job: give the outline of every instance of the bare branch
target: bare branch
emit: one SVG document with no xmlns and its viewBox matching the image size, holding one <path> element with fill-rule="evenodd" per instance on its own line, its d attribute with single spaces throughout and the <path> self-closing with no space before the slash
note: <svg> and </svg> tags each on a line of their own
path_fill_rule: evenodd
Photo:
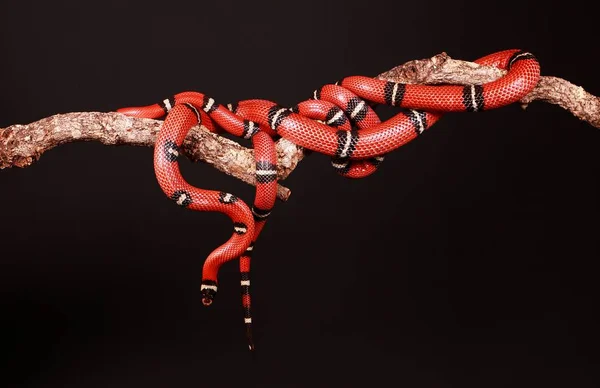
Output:
<svg viewBox="0 0 600 388">
<path fill-rule="evenodd" d="M 521 100 L 522 107 L 525 108 L 533 101 L 538 100 L 543 101 L 560 106 L 570 112 L 579 119 L 587 122 L 596 128 L 600 128 L 600 98 L 597 97 L 587 92 L 581 87 L 573 84 L 561 78 L 547 76 L 541 78 L 534 90 Z"/>
<path fill-rule="evenodd" d="M 153 146 L 162 121 L 127 117 L 118 113 L 80 112 L 55 115 L 27 125 L 14 125 L 0 130 L 0 169 L 10 167 L 27 167 L 39 159 L 42 153 L 61 144 L 76 141 L 97 141 L 107 145 Z M 470 62 L 452 59 L 444 52 L 431 58 L 411 61 L 381 74 L 376 78 L 403 83 L 436 84 L 455 84 L 464 85 L 490 82 L 503 76 L 507 72 L 494 67 L 483 66 Z M 212 133 L 201 127 L 193 127 L 183 145 L 184 152 L 193 161 L 205 161 L 218 169 L 251 185 L 255 185 L 253 150 L 217 134 Z M 595 127 L 600 129 L 600 99 L 590 94 L 580 87 L 556 77 L 542 77 L 535 89 L 521 101 L 523 108 L 536 99 L 558 105 Z M 281 138 L 277 143 L 279 180 L 283 180 L 293 171 L 304 156 L 303 148 Z M 278 188 L 278 198 L 286 201 L 292 192 L 281 184 Z"/>
</svg>

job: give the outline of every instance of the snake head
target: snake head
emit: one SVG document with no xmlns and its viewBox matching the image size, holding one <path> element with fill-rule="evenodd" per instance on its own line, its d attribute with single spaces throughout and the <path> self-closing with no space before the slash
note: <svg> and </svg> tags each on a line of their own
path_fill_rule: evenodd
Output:
<svg viewBox="0 0 600 388">
<path fill-rule="evenodd" d="M 202 301 L 203 305 L 208 306 L 212 304 L 217 292 L 217 285 L 215 281 L 203 280 L 201 286 Z"/>
</svg>

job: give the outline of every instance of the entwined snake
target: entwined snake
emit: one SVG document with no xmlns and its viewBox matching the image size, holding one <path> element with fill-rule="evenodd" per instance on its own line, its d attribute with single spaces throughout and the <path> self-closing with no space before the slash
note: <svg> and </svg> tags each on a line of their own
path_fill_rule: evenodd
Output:
<svg viewBox="0 0 600 388">
<path fill-rule="evenodd" d="M 218 271 L 223 263 L 240 257 L 241 283 L 245 322 L 250 349 L 254 347 L 251 335 L 252 318 L 250 313 L 249 272 L 253 247 L 275 203 L 277 184 L 277 162 L 274 139 L 282 137 L 306 149 L 331 156 L 333 166 L 340 175 L 351 178 L 361 178 L 372 174 L 383 160 L 384 155 L 414 139 L 435 123 L 444 112 L 475 112 L 497 108 L 519 101 L 535 87 L 540 75 L 540 67 L 535 57 L 527 52 L 514 49 L 495 53 L 476 60 L 478 64 L 492 66 L 507 70 L 506 75 L 493 82 L 479 85 L 418 85 L 397 83 L 363 76 L 350 76 L 315 90 L 311 99 L 302 102 L 288 109 L 268 100 L 246 100 L 233 104 L 221 105 L 202 93 L 184 92 L 150 106 L 122 108 L 117 110 L 129 116 L 151 118 L 167 117 L 157 137 L 154 150 L 154 166 L 157 179 L 164 193 L 179 205 L 193 210 L 222 212 L 232 219 L 234 230 L 230 239 L 211 253 L 203 265 L 201 291 L 203 305 L 211 305 L 216 294 Z M 177 161 L 181 153 L 181 145 L 189 130 L 199 122 L 212 132 L 224 130 L 236 136 L 252 140 L 256 165 L 256 196 L 251 208 L 232 193 L 202 189 L 189 185 L 181 175 Z M 382 123 L 374 109 L 379 103 L 405 109 Z"/>
</svg>

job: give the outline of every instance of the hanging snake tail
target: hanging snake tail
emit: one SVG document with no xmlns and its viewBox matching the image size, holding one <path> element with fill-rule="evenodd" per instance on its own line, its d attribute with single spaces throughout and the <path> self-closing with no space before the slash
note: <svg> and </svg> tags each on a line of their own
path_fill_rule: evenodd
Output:
<svg viewBox="0 0 600 388">
<path fill-rule="evenodd" d="M 144 107 L 122 108 L 119 112 L 138 117 L 158 118 L 166 115 L 165 122 L 157 138 L 157 145 L 165 143 L 165 152 L 155 152 L 155 171 L 163 190 L 168 196 L 175 189 L 171 186 L 181 186 L 183 180 L 176 165 L 172 163 L 179 154 L 179 148 L 189 129 L 198 122 L 213 131 L 223 129 L 236 136 L 251 139 L 254 148 L 255 164 L 256 194 L 254 203 L 251 210 L 246 210 L 247 206 L 233 194 L 221 192 L 212 192 L 195 188 L 189 190 L 191 194 L 204 193 L 212 204 L 212 208 L 227 214 L 231 217 L 234 223 L 234 234 L 228 242 L 211 253 L 205 262 L 201 287 L 202 303 L 207 306 L 211 305 L 218 290 L 217 279 L 217 271 L 221 264 L 234 258 L 232 251 L 238 251 L 243 246 L 244 250 L 237 255 L 240 259 L 242 298 L 245 325 L 250 349 L 254 349 L 252 337 L 252 325 L 250 289 L 250 258 L 254 242 L 258 237 L 276 201 L 277 187 L 277 158 L 274 141 L 271 137 L 274 132 L 260 124 L 246 118 L 242 112 L 236 113 L 235 104 L 229 104 L 225 107 L 217 103 L 211 98 L 197 92 L 182 92 L 160 103 Z M 239 236 L 244 236 L 244 245 L 235 242 Z M 177 141 L 169 140 L 178 134 Z M 198 201 L 185 205 L 192 207 Z M 164 160 L 167 155 L 167 164 Z"/>
<path fill-rule="evenodd" d="M 255 154 L 255 165 L 256 195 L 253 205 L 251 209 L 255 224 L 254 234 L 252 244 L 247 248 L 245 253 L 240 258 L 241 287 L 242 303 L 244 314 L 244 321 L 249 349 L 254 350 L 254 344 L 252 332 L 252 321 L 250 287 L 250 269 L 251 257 L 254 249 L 254 245 L 260 234 L 275 204 L 277 191 L 277 157 L 274 143 L 270 136 L 262 131 L 252 137 Z"/>
<path fill-rule="evenodd" d="M 202 302 L 206 307 L 212 304 L 218 290 L 217 277 L 221 265 L 244 254 L 252 242 L 255 227 L 253 213 L 246 204 L 233 194 L 220 191 L 200 189 L 189 184 L 181 175 L 177 161 L 181 153 L 181 146 L 188 132 L 194 125 L 201 123 L 206 127 L 218 128 L 209 122 L 213 119 L 224 129 L 237 136 L 243 135 L 248 128 L 248 123 L 202 94 L 194 92 L 183 92 L 158 104 L 143 107 L 121 108 L 119 112 L 136 117 L 157 118 L 166 115 L 164 123 L 157 136 L 154 151 L 154 164 L 156 177 L 163 192 L 180 206 L 196 211 L 216 211 L 226 214 L 233 222 L 233 233 L 229 240 L 212 252 L 207 258 L 203 266 L 201 289 Z M 252 135 L 258 133 L 258 124 Z"/>
</svg>

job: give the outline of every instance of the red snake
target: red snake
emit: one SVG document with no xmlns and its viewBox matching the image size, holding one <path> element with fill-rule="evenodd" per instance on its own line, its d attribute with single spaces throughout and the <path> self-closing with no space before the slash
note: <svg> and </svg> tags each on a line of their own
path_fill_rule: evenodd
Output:
<svg viewBox="0 0 600 388">
<path fill-rule="evenodd" d="M 350 76 L 315 90 L 311 99 L 288 109 L 268 100 L 247 100 L 234 104 L 221 105 L 202 93 L 183 92 L 154 105 L 117 109 L 122 113 L 133 117 L 159 118 L 166 115 L 164 123 L 157 137 L 154 150 L 154 166 L 157 179 L 164 193 L 179 205 L 193 210 L 222 212 L 232 219 L 234 230 L 230 239 L 211 253 L 203 265 L 201 291 L 203 305 L 211 305 L 217 292 L 217 279 L 220 265 L 240 257 L 241 283 L 245 322 L 250 349 L 254 349 L 251 334 L 249 279 L 250 259 L 254 245 L 275 203 L 277 184 L 277 171 L 274 138 L 285 138 L 308 150 L 332 156 L 332 166 L 342 175 L 351 178 L 361 178 L 373 173 L 387 154 L 417 137 L 436 122 L 444 112 L 475 112 L 498 108 L 519 101 L 535 87 L 540 76 L 540 67 L 534 55 L 524 51 L 513 49 L 494 53 L 476 60 L 478 64 L 492 66 L 507 70 L 504 76 L 495 81 L 479 85 L 419 85 L 398 83 L 362 76 Z M 224 130 L 236 136 L 252 140 L 256 165 L 256 197 L 251 208 L 233 194 L 194 187 L 185 181 L 180 172 L 177 161 L 182 143 L 189 130 L 199 122 L 212 132 Z M 405 109 L 382 123 L 373 109 L 379 104 L 385 104 Z"/>
</svg>

